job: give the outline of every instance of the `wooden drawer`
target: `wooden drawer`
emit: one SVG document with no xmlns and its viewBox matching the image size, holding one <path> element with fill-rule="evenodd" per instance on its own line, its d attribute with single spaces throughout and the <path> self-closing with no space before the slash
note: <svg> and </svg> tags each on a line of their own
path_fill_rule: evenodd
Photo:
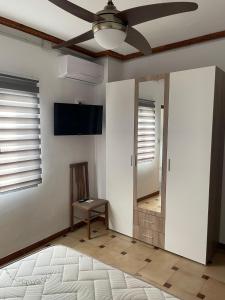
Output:
<svg viewBox="0 0 225 300">
<path fill-rule="evenodd" d="M 154 215 L 149 214 L 151 213 L 140 212 L 142 211 L 136 211 L 136 216 L 135 225 L 137 225 L 143 228 L 162 233 L 164 233 L 165 229 L 164 222 L 164 218 Z"/>
<path fill-rule="evenodd" d="M 136 226 L 134 228 L 134 237 L 137 239 L 152 245 L 163 249 L 164 247 L 164 234 L 158 232 L 147 228 L 146 227 Z"/>
</svg>

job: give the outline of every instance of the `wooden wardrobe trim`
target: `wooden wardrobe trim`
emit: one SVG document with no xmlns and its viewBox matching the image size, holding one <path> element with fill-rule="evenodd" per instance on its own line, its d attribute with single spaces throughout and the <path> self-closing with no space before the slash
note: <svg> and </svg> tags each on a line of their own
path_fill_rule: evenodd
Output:
<svg viewBox="0 0 225 300">
<path fill-rule="evenodd" d="M 221 208 L 222 188 L 223 169 L 224 153 L 225 127 L 225 73 L 217 67 L 215 69 L 215 88 L 214 97 L 213 120 L 211 149 L 210 183 L 209 184 L 209 199 L 208 222 L 208 230 L 207 253 L 207 262 L 211 260 L 218 242 L 219 241 L 220 217 Z"/>
<path fill-rule="evenodd" d="M 168 138 L 168 131 L 169 111 L 169 100 L 170 80 L 170 75 L 166 73 L 165 77 L 165 81 L 164 100 L 164 120 L 163 127 L 164 125 L 163 132 L 163 146 L 162 165 L 162 178 L 161 193 L 162 211 L 161 211 L 164 218 L 165 218 L 166 214 L 165 215 L 166 209 L 166 194 L 167 174 L 167 164 L 168 160 L 167 158 Z"/>
<path fill-rule="evenodd" d="M 136 96 L 135 131 L 134 136 L 135 134 L 135 140 L 137 140 L 137 128 L 138 122 L 137 117 L 138 103 L 139 87 L 139 83 L 143 82 L 152 81 L 157 81 L 164 80 L 164 110 L 163 145 L 163 150 L 162 173 L 161 196 L 161 211 L 160 213 L 144 209 L 138 208 L 137 189 L 137 164 L 135 171 L 135 182 L 134 187 L 135 185 L 134 207 L 133 226 L 133 234 L 136 239 L 141 239 L 141 235 L 140 230 L 144 230 L 144 228 L 141 228 L 138 221 L 140 213 L 144 213 L 148 218 L 149 215 L 157 218 L 164 219 L 163 225 L 162 232 L 157 232 L 158 238 L 158 245 L 161 249 L 165 247 L 165 218 L 166 196 L 166 184 L 167 162 L 167 147 L 168 125 L 169 99 L 169 74 L 160 74 L 158 75 L 153 75 L 144 77 L 136 80 Z M 137 156 L 137 143 L 135 143 L 135 150 L 134 152 Z"/>
<path fill-rule="evenodd" d="M 135 141 L 137 138 L 137 115 L 138 103 L 139 83 L 143 82 L 152 81 L 157 81 L 164 80 L 164 118 L 163 139 L 163 153 L 162 170 L 163 178 L 162 176 L 161 197 L 161 203 L 162 207 L 160 213 L 155 212 L 153 213 L 157 215 L 160 217 L 165 217 L 165 209 L 166 187 L 166 183 L 167 161 L 167 146 L 168 128 L 168 124 L 169 102 L 169 73 L 165 73 L 167 74 L 162 74 L 146 76 L 136 80 L 136 107 L 135 122 L 136 126 L 135 131 Z M 134 203 L 134 214 L 137 209 L 138 211 L 137 202 L 137 193 L 134 198 L 135 199 L 136 199 Z M 135 155 L 137 155 L 137 148 L 135 148 Z M 137 178 L 137 167 L 136 169 L 136 180 Z"/>
</svg>

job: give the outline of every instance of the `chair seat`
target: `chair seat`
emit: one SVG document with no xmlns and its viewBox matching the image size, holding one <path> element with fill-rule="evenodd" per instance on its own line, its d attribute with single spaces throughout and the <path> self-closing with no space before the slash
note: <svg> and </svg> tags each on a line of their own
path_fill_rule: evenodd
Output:
<svg viewBox="0 0 225 300">
<path fill-rule="evenodd" d="M 80 209 L 84 210 L 89 211 L 93 210 L 99 207 L 108 203 L 108 201 L 104 199 L 92 198 L 89 199 L 91 200 L 95 200 L 91 202 L 90 203 L 86 201 L 81 203 L 77 201 L 73 203 L 73 206 Z"/>
</svg>

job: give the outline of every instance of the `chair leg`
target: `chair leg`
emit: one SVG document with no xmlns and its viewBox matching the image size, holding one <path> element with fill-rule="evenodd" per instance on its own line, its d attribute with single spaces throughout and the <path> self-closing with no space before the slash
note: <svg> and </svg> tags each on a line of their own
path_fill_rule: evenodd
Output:
<svg viewBox="0 0 225 300">
<path fill-rule="evenodd" d="M 88 212 L 87 228 L 88 238 L 90 241 L 91 237 L 91 222 L 90 218 L 91 220 L 90 212 Z"/>
<path fill-rule="evenodd" d="M 70 230 L 73 231 L 74 231 L 74 211 L 73 206 L 72 204 L 71 209 L 70 224 Z"/>
<path fill-rule="evenodd" d="M 108 203 L 106 203 L 105 206 L 105 224 L 107 231 L 109 228 L 109 220 L 108 217 L 109 219 L 108 214 Z"/>
</svg>

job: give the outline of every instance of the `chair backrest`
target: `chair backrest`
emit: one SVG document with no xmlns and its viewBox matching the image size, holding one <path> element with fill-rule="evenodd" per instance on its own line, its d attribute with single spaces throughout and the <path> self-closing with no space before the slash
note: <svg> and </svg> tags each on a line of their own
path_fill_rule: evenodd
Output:
<svg viewBox="0 0 225 300">
<path fill-rule="evenodd" d="M 89 188 L 88 169 L 88 162 L 80 162 L 82 163 L 78 163 L 72 164 L 70 166 L 70 186 L 71 202 L 74 202 L 80 200 L 80 199 L 89 198 Z"/>
</svg>

